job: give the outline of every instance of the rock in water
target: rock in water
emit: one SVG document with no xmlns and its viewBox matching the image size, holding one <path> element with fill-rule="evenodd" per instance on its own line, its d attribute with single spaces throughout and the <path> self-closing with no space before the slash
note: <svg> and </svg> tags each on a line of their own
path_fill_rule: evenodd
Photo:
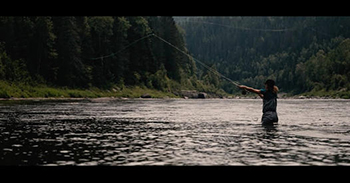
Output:
<svg viewBox="0 0 350 183">
<path fill-rule="evenodd" d="M 195 90 L 181 90 L 181 96 L 185 98 L 187 97 L 188 98 L 197 98 L 198 96 L 198 92 Z"/>
<path fill-rule="evenodd" d="M 146 94 L 141 95 L 141 98 L 152 98 L 151 95 L 150 95 L 146 93 Z"/>
<path fill-rule="evenodd" d="M 207 94 L 203 92 L 201 92 L 198 94 L 198 98 L 203 98 L 204 100 L 207 96 Z"/>
</svg>

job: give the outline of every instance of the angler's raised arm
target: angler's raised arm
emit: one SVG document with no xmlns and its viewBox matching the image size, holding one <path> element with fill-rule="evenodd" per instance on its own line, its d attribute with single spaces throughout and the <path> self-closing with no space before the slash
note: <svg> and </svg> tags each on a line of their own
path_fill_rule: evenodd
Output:
<svg viewBox="0 0 350 183">
<path fill-rule="evenodd" d="M 255 89 L 244 85 L 240 85 L 238 86 L 240 89 L 244 89 L 250 92 L 255 93 L 260 95 L 261 93 L 262 92 L 258 89 Z"/>
</svg>

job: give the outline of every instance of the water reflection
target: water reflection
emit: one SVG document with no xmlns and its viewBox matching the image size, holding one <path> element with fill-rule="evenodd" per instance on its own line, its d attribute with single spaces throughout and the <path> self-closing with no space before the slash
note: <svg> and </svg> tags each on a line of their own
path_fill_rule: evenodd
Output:
<svg viewBox="0 0 350 183">
<path fill-rule="evenodd" d="M 263 138 L 268 139 L 273 139 L 277 137 L 278 137 L 278 123 L 273 123 L 275 124 L 263 124 L 261 125 L 263 129 L 264 133 Z"/>
<path fill-rule="evenodd" d="M 302 106 L 306 111 L 305 103 L 298 101 L 281 101 L 279 105 L 280 120 L 279 124 L 265 126 L 258 122 L 261 116 L 259 112 L 253 113 L 249 111 L 261 111 L 261 104 L 259 100 L 131 100 L 124 101 L 115 100 L 99 102 L 50 102 L 9 105 L 0 105 L 0 165 L 7 165 L 350 165 L 349 125 L 347 123 L 348 115 L 346 106 L 339 118 L 339 112 L 329 111 L 323 106 L 330 106 L 328 102 L 306 102 L 309 107 L 308 116 L 302 115 L 299 121 L 292 121 L 297 119 L 282 109 L 286 109 L 295 114 L 299 109 L 295 106 Z M 345 105 L 344 100 L 332 106 L 340 110 L 339 105 Z M 336 118 L 337 122 L 329 120 Z"/>
</svg>

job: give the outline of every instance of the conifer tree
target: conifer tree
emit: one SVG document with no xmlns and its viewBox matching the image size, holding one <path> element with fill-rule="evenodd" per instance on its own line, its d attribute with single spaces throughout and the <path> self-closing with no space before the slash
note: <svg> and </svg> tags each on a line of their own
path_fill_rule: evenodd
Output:
<svg viewBox="0 0 350 183">
<path fill-rule="evenodd" d="M 81 47 L 80 38 L 78 34 L 78 31 L 75 17 L 54 17 L 53 20 L 56 36 L 57 36 L 56 47 L 58 55 L 56 62 L 58 70 L 57 73 L 57 84 L 64 86 L 77 87 L 87 87 L 88 81 L 86 69 L 81 59 Z"/>
</svg>

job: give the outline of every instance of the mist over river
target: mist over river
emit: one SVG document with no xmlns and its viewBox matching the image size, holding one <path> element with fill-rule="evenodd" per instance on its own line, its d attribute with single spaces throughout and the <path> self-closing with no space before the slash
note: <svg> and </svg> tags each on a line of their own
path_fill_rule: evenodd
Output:
<svg viewBox="0 0 350 183">
<path fill-rule="evenodd" d="M 128 165 L 244 165 L 350 165 L 350 100 L 332 99 L 319 100 L 313 99 L 279 99 L 277 109 L 279 120 L 278 126 L 262 126 L 260 122 L 262 114 L 262 99 L 256 99 L 108 99 L 90 99 L 92 100 L 48 101 L 28 101 L 14 102 L 0 101 L 0 165 L 111 165 L 115 166 Z"/>
</svg>

